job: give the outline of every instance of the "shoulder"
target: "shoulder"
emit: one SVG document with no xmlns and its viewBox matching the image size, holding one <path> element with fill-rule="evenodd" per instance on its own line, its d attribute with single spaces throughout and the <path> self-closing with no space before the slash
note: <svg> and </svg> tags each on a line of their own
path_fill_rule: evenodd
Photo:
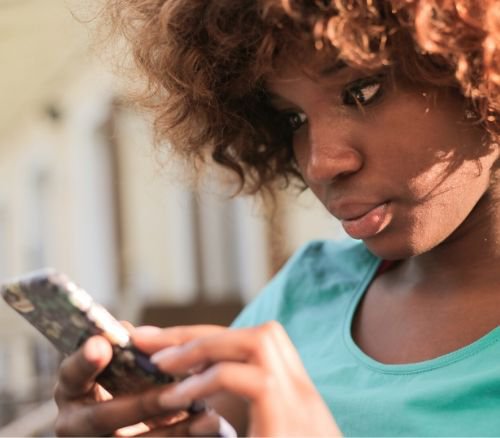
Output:
<svg viewBox="0 0 500 438">
<path fill-rule="evenodd" d="M 287 315 L 294 312 L 296 308 L 303 306 L 313 306 L 341 295 L 352 292 L 360 280 L 377 260 L 367 249 L 363 243 L 349 239 L 341 241 L 318 240 L 309 242 L 297 251 L 257 297 L 244 310 L 234 323 L 235 326 L 246 326 L 259 324 L 269 320 L 281 320 Z"/>
</svg>

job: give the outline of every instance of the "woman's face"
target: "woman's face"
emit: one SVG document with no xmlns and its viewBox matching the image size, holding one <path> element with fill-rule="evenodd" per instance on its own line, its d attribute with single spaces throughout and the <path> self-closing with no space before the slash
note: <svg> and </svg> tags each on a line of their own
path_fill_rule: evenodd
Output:
<svg viewBox="0 0 500 438">
<path fill-rule="evenodd" d="M 346 232 L 354 238 L 362 239 L 373 253 L 388 259 L 402 259 L 428 251 L 447 239 L 473 214 L 481 214 L 478 202 L 489 189 L 493 167 L 498 155 L 497 148 L 487 144 L 485 132 L 480 126 L 473 126 L 465 120 L 464 102 L 459 93 L 448 88 L 424 87 L 413 85 L 396 84 L 383 74 L 367 74 L 349 67 L 318 70 L 315 75 L 306 74 L 297 67 L 286 67 L 266 82 L 273 104 L 293 132 L 293 146 L 296 159 L 304 180 L 333 216 L 340 220 Z"/>
</svg>

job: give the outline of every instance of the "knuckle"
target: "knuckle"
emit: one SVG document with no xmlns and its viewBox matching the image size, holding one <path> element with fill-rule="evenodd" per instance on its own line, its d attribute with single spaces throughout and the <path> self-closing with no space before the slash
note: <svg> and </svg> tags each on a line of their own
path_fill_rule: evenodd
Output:
<svg viewBox="0 0 500 438">
<path fill-rule="evenodd" d="M 76 368 L 76 364 L 72 356 L 70 356 L 64 360 L 59 369 L 58 378 L 60 389 L 66 392 L 75 385 L 75 377 L 79 375 Z"/>
<path fill-rule="evenodd" d="M 192 341 L 190 345 L 188 344 L 185 349 L 190 348 L 194 355 L 197 356 L 206 357 L 210 355 L 212 348 L 210 344 L 204 339 L 198 339 L 193 341 Z"/>
<path fill-rule="evenodd" d="M 180 334 L 181 334 L 180 330 L 178 326 L 173 326 L 175 327 L 170 327 L 166 329 L 163 329 L 162 333 L 161 334 L 166 338 L 173 344 L 175 344 L 179 342 Z"/>
<path fill-rule="evenodd" d="M 186 340 L 185 328 L 181 326 L 173 326 L 175 327 L 170 327 L 162 330 L 162 335 L 165 341 L 167 341 L 167 345 L 174 346 L 182 345 Z"/>
<path fill-rule="evenodd" d="M 58 381 L 64 385 L 66 381 L 68 378 L 68 373 L 70 366 L 70 357 L 66 357 L 61 363 L 58 372 L 57 377 L 58 375 Z"/>
<path fill-rule="evenodd" d="M 150 392 L 150 393 L 136 399 L 136 405 L 135 409 L 137 413 L 140 418 L 145 419 L 158 413 L 159 411 L 158 397 L 156 396 L 157 392 L 155 391 Z"/>
<path fill-rule="evenodd" d="M 254 375 L 254 382 L 252 382 L 254 389 L 255 393 L 259 394 L 259 396 L 265 398 L 273 395 L 279 392 L 279 383 L 275 375 L 271 372 L 266 371 L 260 368 Z"/>
<path fill-rule="evenodd" d="M 53 392 L 53 397 L 55 402 L 59 409 L 64 403 L 65 399 L 64 394 L 61 388 L 61 385 L 59 381 L 57 381 L 54 387 Z"/>
<path fill-rule="evenodd" d="M 265 345 L 269 336 L 269 332 L 267 327 L 266 325 L 262 325 L 255 328 L 254 338 L 255 342 L 255 346 L 259 349 L 263 348 Z"/>
<path fill-rule="evenodd" d="M 225 365 L 221 364 L 217 364 L 213 366 L 212 366 L 210 370 L 211 378 L 217 386 L 222 387 L 220 386 L 224 387 L 227 382 L 226 377 L 227 374 Z"/>
<path fill-rule="evenodd" d="M 262 373 L 262 374 L 263 375 L 259 376 L 258 382 L 255 383 L 260 386 L 259 387 L 259 392 L 263 394 L 271 394 L 275 393 L 277 388 L 275 387 L 277 386 L 275 378 L 271 375 L 270 374 Z"/>
<path fill-rule="evenodd" d="M 276 331 L 281 327 L 277 322 L 273 321 L 269 321 L 255 328 L 255 345 L 256 349 L 261 351 L 266 350 L 269 346 L 270 342 L 274 339 Z"/>
<path fill-rule="evenodd" d="M 246 347 L 248 356 L 260 363 L 265 360 L 268 350 L 269 338 L 265 328 L 261 326 L 255 328 L 254 331 L 251 335 L 251 342 L 247 343 Z"/>
<path fill-rule="evenodd" d="M 229 389 L 233 387 L 235 375 L 235 371 L 238 371 L 238 365 L 227 363 L 220 363 L 211 367 L 210 372 L 210 379 L 215 387 L 225 389 Z"/>
<path fill-rule="evenodd" d="M 278 321 L 272 320 L 265 323 L 264 326 L 268 333 L 271 335 L 284 333 L 284 328 Z"/>
</svg>

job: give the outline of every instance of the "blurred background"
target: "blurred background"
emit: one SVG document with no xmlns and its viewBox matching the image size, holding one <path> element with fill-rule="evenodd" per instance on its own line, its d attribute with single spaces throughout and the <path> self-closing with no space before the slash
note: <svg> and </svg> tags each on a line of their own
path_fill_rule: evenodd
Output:
<svg viewBox="0 0 500 438">
<path fill-rule="evenodd" d="M 193 190 L 186 181 L 184 169 L 168 156 L 168 148 L 153 149 L 149 119 L 123 100 L 127 85 L 96 48 L 91 24 L 75 19 L 85 6 L 84 0 L 0 0 L 0 280 L 45 266 L 51 266 L 66 273 L 121 319 L 164 326 L 204 322 L 229 324 L 245 303 L 252 299 L 296 248 L 312 238 L 342 238 L 339 226 L 308 192 L 279 194 L 274 215 L 269 207 L 253 198 L 229 199 L 215 181 L 202 184 L 203 189 Z M 61 359 L 52 346 L 0 299 L 0 436 L 51 436 L 56 409 L 51 399 L 56 370 Z"/>
</svg>

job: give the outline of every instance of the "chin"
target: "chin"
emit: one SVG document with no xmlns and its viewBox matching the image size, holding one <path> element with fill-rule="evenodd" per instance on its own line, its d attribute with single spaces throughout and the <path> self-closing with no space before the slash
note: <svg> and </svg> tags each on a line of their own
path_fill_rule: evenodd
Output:
<svg viewBox="0 0 500 438">
<path fill-rule="evenodd" d="M 382 245 L 374 243 L 369 239 L 364 241 L 365 244 L 369 251 L 376 256 L 382 259 L 391 261 L 407 259 L 415 255 L 412 251 L 409 251 L 402 248 L 398 248 L 392 247 L 395 245 Z"/>
<path fill-rule="evenodd" d="M 417 256 L 429 251 L 436 247 L 440 242 L 431 243 L 426 241 L 421 238 L 417 238 L 411 239 L 409 233 L 390 233 L 382 232 L 380 234 L 364 240 L 364 243 L 368 250 L 376 256 L 384 260 L 402 260 Z"/>
</svg>

